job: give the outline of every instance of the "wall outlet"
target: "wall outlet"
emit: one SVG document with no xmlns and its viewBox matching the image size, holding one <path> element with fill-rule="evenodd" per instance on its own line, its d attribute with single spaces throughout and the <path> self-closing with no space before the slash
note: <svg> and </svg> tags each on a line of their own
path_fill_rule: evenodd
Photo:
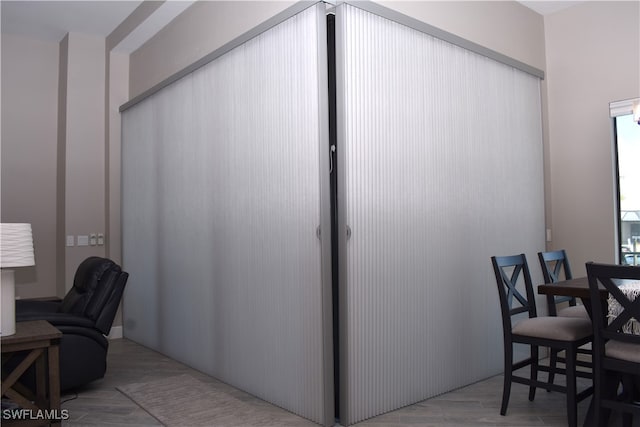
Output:
<svg viewBox="0 0 640 427">
<path fill-rule="evenodd" d="M 75 244 L 75 239 L 73 235 L 67 235 L 66 238 L 66 246 L 69 247 L 73 247 Z"/>
</svg>

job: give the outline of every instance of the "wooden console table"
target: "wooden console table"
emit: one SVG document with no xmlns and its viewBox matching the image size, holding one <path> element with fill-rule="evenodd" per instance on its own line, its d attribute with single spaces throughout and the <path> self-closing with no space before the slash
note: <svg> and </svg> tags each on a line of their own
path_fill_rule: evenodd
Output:
<svg viewBox="0 0 640 427">
<path fill-rule="evenodd" d="M 24 425 L 35 426 L 48 425 L 61 426 L 59 355 L 59 344 L 62 333 L 46 321 L 42 320 L 37 321 L 16 322 L 16 334 L 8 336 L 2 336 L 0 341 L 2 357 L 2 381 L 1 386 L 2 396 L 8 398 L 20 408 L 2 411 L 2 426 Z M 21 376 L 31 365 L 35 365 L 36 383 L 36 395 L 17 381 Z M 25 355 L 23 360 L 9 372 L 5 371 L 6 364 L 18 351 Z M 8 417 L 10 411 L 14 411 L 15 416 Z"/>
</svg>

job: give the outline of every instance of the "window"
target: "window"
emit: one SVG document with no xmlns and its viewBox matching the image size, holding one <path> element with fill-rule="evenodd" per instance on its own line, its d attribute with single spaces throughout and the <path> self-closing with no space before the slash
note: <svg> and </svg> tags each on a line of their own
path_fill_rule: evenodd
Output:
<svg viewBox="0 0 640 427">
<path fill-rule="evenodd" d="M 615 136 L 617 167 L 618 195 L 618 228 L 620 247 L 620 264 L 640 265 L 640 126 L 631 113 L 615 116 Z"/>
</svg>

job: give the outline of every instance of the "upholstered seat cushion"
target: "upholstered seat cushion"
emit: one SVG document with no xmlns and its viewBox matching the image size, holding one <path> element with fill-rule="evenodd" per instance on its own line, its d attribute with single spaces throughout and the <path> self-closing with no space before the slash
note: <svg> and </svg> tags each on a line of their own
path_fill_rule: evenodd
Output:
<svg viewBox="0 0 640 427">
<path fill-rule="evenodd" d="M 527 318 L 516 324 L 512 329 L 512 334 L 541 338 L 566 341 L 575 341 L 592 335 L 592 326 L 590 321 L 584 319 L 572 317 L 543 316 L 541 317 Z"/>
<path fill-rule="evenodd" d="M 574 306 L 569 306 L 558 310 L 557 315 L 561 317 L 572 317 L 586 319 L 590 321 L 590 317 L 584 305 L 576 305 Z"/>
<path fill-rule="evenodd" d="M 636 363 L 640 363 L 640 345 L 636 344 L 618 341 L 614 340 L 610 340 L 605 346 L 605 353 L 607 357 L 619 359 L 629 361 Z"/>
</svg>

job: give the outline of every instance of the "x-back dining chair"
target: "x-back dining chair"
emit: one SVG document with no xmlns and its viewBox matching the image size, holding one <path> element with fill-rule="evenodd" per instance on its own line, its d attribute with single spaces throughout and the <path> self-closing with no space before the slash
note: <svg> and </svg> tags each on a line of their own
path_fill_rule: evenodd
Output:
<svg viewBox="0 0 640 427">
<path fill-rule="evenodd" d="M 538 255 L 545 283 L 555 283 L 562 280 L 568 280 L 572 279 L 572 275 L 569 261 L 565 250 L 556 250 L 558 251 L 539 252 Z M 584 306 L 576 304 L 576 298 L 568 296 L 559 296 L 547 295 L 547 303 L 549 315 L 565 317 L 575 317 L 589 319 L 590 318 Z M 568 303 L 568 306 L 558 310 L 557 305 L 563 303 Z"/>
<path fill-rule="evenodd" d="M 576 370 L 576 357 L 578 348 L 592 340 L 592 327 L 590 321 L 579 318 L 548 316 L 537 317 L 534 292 L 525 254 L 518 255 L 491 257 L 498 288 L 503 325 L 504 347 L 504 380 L 502 401 L 500 415 L 506 415 L 512 382 L 529 385 L 529 400 L 534 401 L 536 387 L 566 393 L 568 427 L 577 427 L 577 403 L 592 394 L 592 386 L 578 393 L 576 381 L 576 376 L 591 377 L 589 373 L 583 373 Z M 566 355 L 565 369 L 539 365 L 539 347 L 549 347 L 560 351 L 564 350 Z M 553 371 L 566 376 L 566 386 L 537 380 L 538 371 Z M 515 343 L 530 345 L 530 357 L 514 362 L 513 348 Z M 527 366 L 531 367 L 529 377 L 515 375 L 514 372 Z M 514 317 L 527 314 L 525 318 L 516 323 Z"/>
<path fill-rule="evenodd" d="M 594 366 L 594 417 L 600 425 L 605 423 L 611 409 L 622 412 L 624 424 L 630 426 L 632 422 L 631 415 L 640 416 L 639 390 L 640 384 L 640 267 L 634 266 L 587 263 L 586 267 L 589 281 L 591 309 L 593 314 L 594 336 L 593 344 Z M 599 299 L 599 283 L 609 292 L 609 300 Z M 623 393 L 619 396 L 617 391 L 620 378 L 623 385 Z"/>
<path fill-rule="evenodd" d="M 572 279 L 572 274 L 568 257 L 565 250 L 555 250 L 557 251 L 539 252 L 538 256 L 544 279 L 545 284 L 555 283 L 559 281 Z M 576 298 L 569 296 L 561 296 L 547 295 L 547 308 L 550 316 L 571 317 L 575 317 L 585 319 L 590 321 L 590 317 L 584 305 L 576 305 Z M 555 367 L 558 362 L 565 363 L 564 357 L 558 356 L 559 351 L 556 349 L 551 349 L 549 362 L 550 366 Z M 577 360 L 576 365 L 592 369 L 591 361 Z M 586 348 L 579 348 L 577 353 L 591 355 L 590 349 Z M 549 372 L 549 382 L 554 383 L 554 371 Z M 568 303 L 568 306 L 558 309 L 558 304 Z"/>
</svg>

